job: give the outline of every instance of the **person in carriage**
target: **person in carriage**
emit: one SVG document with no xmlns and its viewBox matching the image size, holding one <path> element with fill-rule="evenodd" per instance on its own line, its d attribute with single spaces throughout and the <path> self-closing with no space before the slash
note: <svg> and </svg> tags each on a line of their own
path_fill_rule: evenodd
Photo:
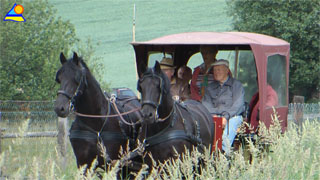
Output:
<svg viewBox="0 0 320 180">
<path fill-rule="evenodd" d="M 213 76 L 211 66 L 212 68 L 211 64 L 215 62 L 218 51 L 215 46 L 203 45 L 201 46 L 200 47 L 200 51 L 204 62 L 195 68 L 192 76 L 190 88 L 191 92 L 191 99 L 198 101 L 201 101 L 204 94 L 204 90 L 208 85 L 210 83 L 213 81 Z"/>
<path fill-rule="evenodd" d="M 172 86 L 170 90 L 174 100 L 182 102 L 186 100 L 190 99 L 190 93 L 191 95 L 190 89 L 190 85 L 189 83 L 192 77 L 192 70 L 188 66 L 184 65 L 177 70 L 177 74 L 176 83 L 173 85 Z"/>
<path fill-rule="evenodd" d="M 179 101 L 183 101 L 189 99 L 190 99 L 190 91 L 189 82 L 191 78 L 192 74 L 192 70 L 188 67 L 187 66 L 183 66 L 178 69 L 178 77 L 174 77 L 175 68 L 174 63 L 172 58 L 164 57 L 160 62 L 160 67 L 162 71 L 166 74 L 170 82 L 171 87 L 170 90 L 172 96 L 174 100 Z M 180 79 L 179 76 L 179 71 L 180 73 Z"/>
<path fill-rule="evenodd" d="M 249 116 L 248 123 L 251 126 L 246 126 L 246 133 L 248 134 L 257 133 L 259 128 L 260 119 L 259 118 L 260 108 L 259 103 L 260 105 L 259 96 L 259 91 L 253 95 L 251 100 L 249 104 L 249 108 L 251 109 L 251 112 Z M 273 80 L 272 76 L 270 72 L 268 72 L 267 77 L 267 81 L 266 94 L 267 98 L 266 99 L 266 106 L 270 108 L 275 107 L 279 105 L 279 99 L 277 93 L 273 88 Z M 258 80 L 257 78 L 257 82 L 258 84 Z"/>
<path fill-rule="evenodd" d="M 160 62 L 160 67 L 162 71 L 166 74 L 169 80 L 171 85 L 175 84 L 176 82 L 176 77 L 175 79 L 174 74 L 176 66 L 174 66 L 174 63 L 172 58 L 165 57 L 164 56 Z"/>
<path fill-rule="evenodd" d="M 202 100 L 202 104 L 207 108 L 213 117 L 218 116 L 223 117 L 223 125 L 224 127 L 222 139 L 222 149 L 227 155 L 230 153 L 231 147 L 237 133 L 237 129 L 241 126 L 243 120 L 241 115 L 244 110 L 245 105 L 244 100 L 244 90 L 243 86 L 240 81 L 233 78 L 229 75 L 229 61 L 221 59 L 216 61 L 212 64 L 213 68 L 213 72 L 214 80 L 205 88 L 205 92 Z"/>
</svg>

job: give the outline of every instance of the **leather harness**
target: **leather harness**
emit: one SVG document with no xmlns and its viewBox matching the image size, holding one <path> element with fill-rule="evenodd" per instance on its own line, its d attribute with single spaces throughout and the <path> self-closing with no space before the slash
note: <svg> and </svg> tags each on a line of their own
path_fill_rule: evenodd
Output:
<svg viewBox="0 0 320 180">
<path fill-rule="evenodd" d="M 146 147 L 149 147 L 163 143 L 170 140 L 177 139 L 181 139 L 189 141 L 189 142 L 202 148 L 204 147 L 202 140 L 200 136 L 200 131 L 199 120 L 194 118 L 191 112 L 189 112 L 187 108 L 183 107 L 181 104 L 174 101 L 173 108 L 170 113 L 166 118 L 162 119 L 158 117 L 154 117 L 156 118 L 156 122 L 168 120 L 168 119 L 172 122 L 168 124 L 169 125 L 156 134 L 152 136 L 148 137 L 146 137 L 146 131 L 145 129 L 145 135 L 144 133 L 145 139 L 144 143 Z M 148 104 L 152 106 L 156 109 L 156 113 L 158 116 L 158 108 L 159 106 L 162 102 L 163 95 L 167 93 L 167 91 L 164 87 L 164 81 L 161 76 L 154 74 L 153 68 L 151 73 L 144 74 L 142 78 L 138 80 L 138 89 L 141 93 L 140 83 L 147 77 L 153 77 L 158 78 L 160 82 L 159 86 L 160 90 L 160 95 L 157 103 L 149 100 L 143 100 L 141 106 Z M 177 118 L 177 113 L 182 119 L 184 124 L 185 120 L 181 112 L 180 108 L 183 108 L 188 111 L 191 118 L 192 116 L 192 122 L 196 123 L 195 124 L 195 134 L 188 133 L 188 131 L 184 125 L 185 130 L 176 130 L 171 128 L 173 128 Z"/>
</svg>

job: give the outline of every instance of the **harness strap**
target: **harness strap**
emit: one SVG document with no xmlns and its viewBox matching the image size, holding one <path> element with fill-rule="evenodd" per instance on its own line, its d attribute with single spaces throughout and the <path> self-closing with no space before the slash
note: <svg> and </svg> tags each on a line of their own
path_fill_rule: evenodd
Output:
<svg viewBox="0 0 320 180">
<path fill-rule="evenodd" d="M 98 136 L 99 134 L 91 131 L 79 130 L 71 130 L 70 133 L 69 138 L 72 139 L 77 139 L 94 140 L 98 140 L 99 136 Z M 116 132 L 104 131 L 100 133 L 100 137 L 105 141 L 117 141 L 128 140 L 128 138 L 124 136 L 121 132 Z"/>
<path fill-rule="evenodd" d="M 177 109 L 179 114 L 183 121 L 184 127 L 186 132 L 188 132 L 188 129 L 186 129 L 185 122 L 185 120 L 182 113 L 180 109 L 180 107 L 185 109 L 189 114 L 192 120 L 192 122 L 194 125 L 194 127 L 195 135 L 188 133 L 192 137 L 197 138 L 195 139 L 199 139 L 198 143 L 199 142 L 203 143 L 202 142 L 200 135 L 200 122 L 199 122 L 200 120 L 194 117 L 194 112 L 190 111 L 186 108 L 184 107 L 179 103 L 175 103 L 177 107 L 175 108 Z"/>
<path fill-rule="evenodd" d="M 162 143 L 169 141 L 169 140 L 180 139 L 186 140 L 194 144 L 198 144 L 202 143 L 200 139 L 195 137 L 196 136 L 189 135 L 191 134 L 186 134 L 184 130 L 171 130 L 171 131 L 164 133 L 160 135 L 153 136 L 148 138 L 146 138 L 147 147 L 149 147 Z"/>
<path fill-rule="evenodd" d="M 71 95 L 65 91 L 63 90 L 58 90 L 57 95 L 61 94 L 66 96 L 68 99 L 72 99 L 73 95 Z"/>
</svg>

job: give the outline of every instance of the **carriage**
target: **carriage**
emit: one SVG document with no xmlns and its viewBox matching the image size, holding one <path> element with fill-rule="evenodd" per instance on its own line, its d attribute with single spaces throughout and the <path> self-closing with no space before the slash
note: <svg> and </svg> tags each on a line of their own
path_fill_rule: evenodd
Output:
<svg viewBox="0 0 320 180">
<path fill-rule="evenodd" d="M 273 108 L 275 109 L 279 117 L 281 124 L 282 132 L 287 128 L 288 102 L 288 90 L 289 68 L 290 44 L 283 40 L 273 37 L 261 34 L 244 32 L 190 32 L 185 33 L 174 34 L 161 37 L 149 41 L 139 42 L 132 42 L 136 58 L 136 64 L 138 76 L 141 77 L 142 73 L 138 67 L 146 63 L 149 67 L 153 66 L 155 61 L 160 60 L 164 56 L 170 56 L 174 61 L 174 65 L 178 68 L 184 65 L 191 67 L 198 65 L 203 62 L 202 58 L 199 51 L 201 45 L 209 45 L 214 46 L 218 49 L 218 53 L 215 59 L 225 59 L 229 60 L 231 73 L 233 77 L 241 81 L 245 90 L 245 99 L 247 112 L 244 118 L 249 118 L 253 107 L 249 107 L 249 103 L 255 95 L 259 98 L 259 111 L 258 116 L 268 129 L 272 123 Z M 218 148 L 221 148 L 221 139 L 222 133 L 221 118 L 214 118 L 215 125 L 215 141 L 218 145 Z M 278 97 L 278 103 L 272 107 L 267 106 L 268 97 L 267 92 L 268 85 L 272 87 Z M 248 134 L 253 133 L 248 130 Z"/>
<path fill-rule="evenodd" d="M 274 107 L 278 114 L 283 132 L 287 128 L 288 98 L 289 43 L 280 39 L 260 34 L 239 32 L 193 32 L 169 35 L 145 42 L 133 42 L 136 58 L 137 71 L 139 76 L 138 89 L 143 95 L 139 103 L 129 103 L 127 102 L 139 101 L 135 97 L 118 101 L 118 97 L 103 92 L 82 58 L 75 53 L 68 61 L 62 52 L 59 58 L 62 66 L 57 72 L 56 80 L 60 85 L 55 106 L 55 111 L 59 117 L 67 117 L 71 111 L 77 116 L 70 130 L 70 139 L 77 161 L 78 168 L 86 164 L 88 169 L 94 159 L 98 157 L 98 167 L 106 170 L 113 164 L 114 160 L 120 160 L 123 166 L 132 159 L 141 155 L 145 150 L 155 156 L 157 161 L 143 157 L 143 161 L 151 167 L 154 162 L 162 161 L 176 155 L 172 148 L 158 148 L 162 147 L 172 147 L 182 154 L 186 146 L 190 149 L 196 146 L 202 151 L 211 146 L 213 141 L 217 148 L 221 149 L 221 140 L 222 133 L 221 118 L 212 118 L 207 109 L 199 102 L 181 104 L 174 102 L 169 92 L 170 83 L 167 77 L 160 69 L 160 64 L 155 60 L 160 60 L 164 55 L 172 57 L 177 68 L 183 65 L 193 66 L 202 63 L 202 59 L 199 53 L 199 46 L 204 45 L 215 46 L 218 50 L 217 59 L 229 59 L 232 76 L 241 81 L 246 92 L 245 101 L 249 103 L 258 91 L 259 105 L 259 119 L 269 128 L 272 122 L 271 116 Z M 272 107 L 267 106 L 267 87 L 272 87 L 277 95 L 278 103 Z M 128 143 L 131 149 L 136 148 L 123 158 L 119 158 L 119 150 L 128 147 Z M 122 177 L 130 176 L 126 168 L 135 172 L 135 165 L 129 164 L 129 167 L 123 167 Z M 249 113 L 244 113 L 244 117 L 251 113 L 253 109 L 247 108 Z M 105 149 L 100 147 L 99 144 L 105 145 Z M 141 163 L 139 158 L 137 163 Z"/>
</svg>

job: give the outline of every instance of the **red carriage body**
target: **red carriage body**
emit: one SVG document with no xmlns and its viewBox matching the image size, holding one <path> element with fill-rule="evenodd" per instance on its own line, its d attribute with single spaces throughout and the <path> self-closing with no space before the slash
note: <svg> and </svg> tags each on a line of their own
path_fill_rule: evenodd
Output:
<svg viewBox="0 0 320 180">
<path fill-rule="evenodd" d="M 254 95 L 259 91 L 259 118 L 268 128 L 272 122 L 273 107 L 267 106 L 267 88 L 269 84 L 275 91 L 278 97 L 278 104 L 274 106 L 279 116 L 283 132 L 287 126 L 288 104 L 288 91 L 289 69 L 290 44 L 283 40 L 273 37 L 261 34 L 244 32 L 190 32 L 186 33 L 174 34 L 165 36 L 148 41 L 140 42 L 132 42 L 135 51 L 137 68 L 141 63 L 153 66 L 155 60 L 160 61 L 162 55 L 172 56 L 174 63 L 178 68 L 183 65 L 188 65 L 194 62 L 202 63 L 202 58 L 199 54 L 199 49 L 201 45 L 210 45 L 215 46 L 218 50 L 217 59 L 221 58 L 229 60 L 231 73 L 235 78 L 241 81 L 244 86 L 245 92 L 245 100 L 248 104 Z M 216 132 L 221 132 L 221 130 L 216 130 Z M 138 76 L 140 74 L 138 67 Z"/>
</svg>

